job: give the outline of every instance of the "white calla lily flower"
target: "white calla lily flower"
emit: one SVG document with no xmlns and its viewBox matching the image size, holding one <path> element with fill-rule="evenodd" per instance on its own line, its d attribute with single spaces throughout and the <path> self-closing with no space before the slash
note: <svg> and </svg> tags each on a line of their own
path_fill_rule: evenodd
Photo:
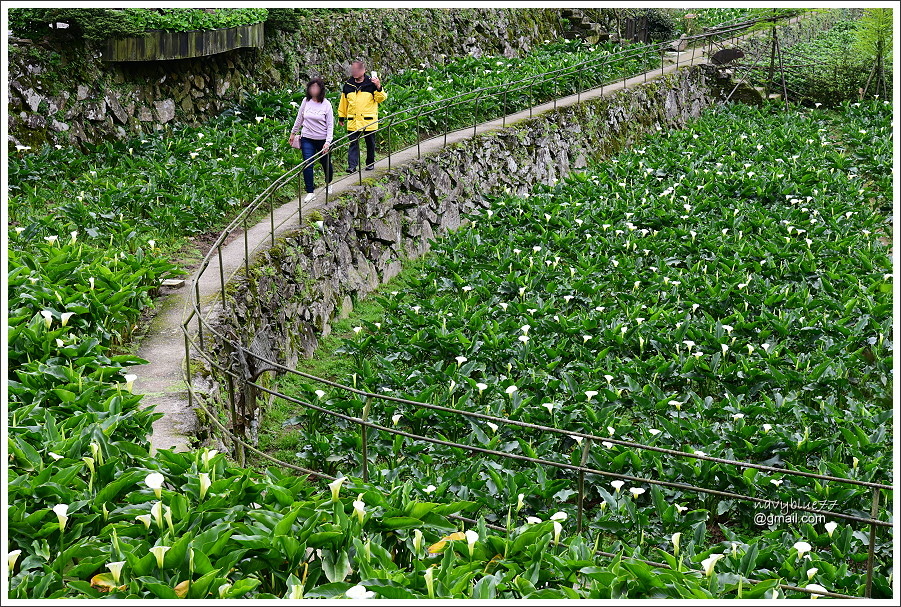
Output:
<svg viewBox="0 0 901 607">
<path fill-rule="evenodd" d="M 804 557 L 805 554 L 811 552 L 812 548 L 811 544 L 804 541 L 798 541 L 792 546 L 798 553 L 799 559 Z"/>
<path fill-rule="evenodd" d="M 165 479 L 163 475 L 157 472 L 154 472 L 147 475 L 145 479 L 145 483 L 147 487 L 153 490 L 157 499 L 161 499 L 161 490 Z"/>
<path fill-rule="evenodd" d="M 64 532 L 66 524 L 68 520 L 68 505 L 64 504 L 59 504 L 54 506 L 52 510 L 56 515 L 58 519 L 58 523 L 60 532 Z"/>
<path fill-rule="evenodd" d="M 202 473 L 199 473 L 199 481 L 200 487 L 199 491 L 200 500 L 203 500 L 206 494 L 212 485 L 209 474 L 205 472 Z"/>
<path fill-rule="evenodd" d="M 674 548 L 674 556 L 678 557 L 679 552 L 680 548 L 681 532 L 677 532 L 672 535 L 671 540 L 673 544 Z"/>
<path fill-rule="evenodd" d="M 715 564 L 726 555 L 720 553 L 712 554 L 701 562 L 705 575 L 705 576 L 709 577 L 713 574 L 715 565 Z"/>
<path fill-rule="evenodd" d="M 21 550 L 14 550 L 9 552 L 7 556 L 8 564 L 8 568 L 10 575 L 11 575 L 16 563 L 18 559 L 21 554 Z"/>
<path fill-rule="evenodd" d="M 818 584 L 809 584 L 805 586 L 806 589 L 818 591 L 824 593 L 829 591 L 826 588 Z M 813 593 L 809 595 L 811 599 L 815 599 L 820 598 L 821 594 Z"/>
<path fill-rule="evenodd" d="M 362 600 L 373 599 L 375 596 L 375 592 L 367 590 L 365 586 L 358 584 L 346 590 L 345 595 L 348 599 L 357 600 Z"/>
<path fill-rule="evenodd" d="M 164 565 L 164 559 L 165 555 L 170 549 L 170 547 L 164 546 L 155 546 L 148 551 L 155 556 L 159 569 L 163 569 Z"/>
<path fill-rule="evenodd" d="M 341 477 L 328 484 L 328 486 L 331 492 L 331 498 L 333 502 L 339 501 L 340 490 L 343 483 L 347 480 L 346 477 Z"/>
</svg>

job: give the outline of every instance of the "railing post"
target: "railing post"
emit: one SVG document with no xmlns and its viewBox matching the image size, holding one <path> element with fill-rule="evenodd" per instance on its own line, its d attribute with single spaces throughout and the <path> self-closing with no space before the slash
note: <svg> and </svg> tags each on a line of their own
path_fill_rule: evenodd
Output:
<svg viewBox="0 0 901 607">
<path fill-rule="evenodd" d="M 417 154 L 417 158 L 421 158 L 421 148 L 420 143 L 421 139 L 420 124 L 420 119 L 422 111 L 421 105 L 418 114 L 417 112 L 416 122 Z"/>
<path fill-rule="evenodd" d="M 502 98 L 502 127 L 505 127 L 506 123 L 507 104 L 506 103 L 507 94 L 507 90 L 508 89 L 504 88 Z"/>
<path fill-rule="evenodd" d="M 224 312 L 226 308 L 225 280 L 224 282 L 224 270 L 222 260 L 222 253 L 221 248 L 222 246 L 221 243 L 217 246 L 217 252 L 219 267 L 221 300 L 223 309 Z"/>
<path fill-rule="evenodd" d="M 580 462 L 580 467 L 578 481 L 578 497 L 577 528 L 577 532 L 581 533 L 583 526 L 584 497 L 584 475 L 585 477 L 584 466 L 586 465 L 592 440 L 590 439 L 585 439 Z"/>
<path fill-rule="evenodd" d="M 582 76 L 583 65 L 581 63 L 578 68 L 577 77 L 577 103 L 581 102 L 581 90 L 582 92 L 581 84 L 582 80 L 581 76 Z M 603 83 L 603 78 L 602 81 Z"/>
<path fill-rule="evenodd" d="M 534 77 L 530 79 L 529 88 L 529 117 L 532 118 L 533 114 L 533 102 L 532 89 L 534 81 Z"/>
<path fill-rule="evenodd" d="M 361 423 L 362 460 L 362 478 L 364 482 L 368 482 L 369 478 L 368 469 L 368 427 Z M 365 422 L 367 421 L 371 402 L 370 397 L 367 397 L 365 402 L 361 419 Z"/>
<path fill-rule="evenodd" d="M 249 278 L 249 246 L 248 242 L 247 219 L 247 214 L 245 211 L 243 219 L 244 245 L 244 255 L 245 277 Z M 300 199 L 300 195 L 298 198 Z"/>
<path fill-rule="evenodd" d="M 199 282 L 195 280 L 195 301 L 197 305 L 198 334 L 200 349 L 204 351 L 204 342 L 202 324 L 202 313 L 200 301 Z"/>
<path fill-rule="evenodd" d="M 449 127 L 448 116 L 448 112 L 449 108 L 446 104 L 445 108 L 444 119 L 444 147 L 448 146 L 447 145 L 447 140 Z"/>
<path fill-rule="evenodd" d="M 647 70 L 648 66 L 647 59 L 648 47 L 644 47 L 642 54 L 642 70 L 644 78 L 644 82 L 647 83 Z"/>
<path fill-rule="evenodd" d="M 325 182 L 325 203 L 328 204 L 329 200 L 329 190 L 331 186 L 331 181 L 334 180 L 334 168 L 332 164 L 332 160 L 330 156 L 331 152 L 329 148 L 329 151 L 323 154 L 327 166 L 331 172 L 332 178 L 331 180 Z M 329 172 L 324 171 L 325 175 L 327 176 Z M 303 214 L 299 215 L 299 219 L 302 219 L 302 215 Z"/>
<path fill-rule="evenodd" d="M 876 525 L 871 523 L 870 528 L 867 564 L 866 576 L 865 595 L 866 598 L 871 598 L 872 594 L 872 581 L 874 565 L 876 530 Z M 880 494 L 878 488 L 874 488 L 873 493 L 871 511 L 871 519 L 876 519 L 878 515 Z"/>
<path fill-rule="evenodd" d="M 606 63 L 606 59 L 605 59 L 601 69 L 601 90 L 600 95 L 603 96 L 604 86 L 605 80 L 606 78 L 605 73 Z"/>
<path fill-rule="evenodd" d="M 193 411 L 193 402 L 192 391 L 190 387 L 192 376 L 191 367 L 190 344 L 188 333 L 188 323 L 186 322 L 182 324 L 185 346 L 185 359 L 186 381 L 188 408 L 189 411 Z"/>
<path fill-rule="evenodd" d="M 303 179 L 302 178 L 302 170 L 298 175 L 298 186 L 297 190 L 298 202 L 298 223 L 302 228 L 302 207 L 303 203 L 302 188 Z M 245 222 L 245 231 L 246 229 L 246 220 Z M 326 192 L 328 187 L 328 183 L 326 189 Z"/>
<path fill-rule="evenodd" d="M 556 77 L 553 79 L 554 83 L 554 90 L 553 105 L 553 109 L 557 108 L 558 86 L 558 81 Z"/>
<path fill-rule="evenodd" d="M 481 97 L 482 93 L 480 91 L 476 98 L 475 105 L 474 117 L 473 130 L 473 136 L 475 136 L 477 127 L 478 119 L 479 101 Z"/>
<path fill-rule="evenodd" d="M 244 466 L 244 452 L 243 445 L 236 440 L 238 433 L 238 413 L 235 404 L 235 382 L 230 373 L 226 371 L 225 376 L 228 387 L 228 410 L 232 423 L 232 433 L 236 438 L 232 438 L 232 443 L 235 447 L 235 458 L 240 466 Z"/>
<path fill-rule="evenodd" d="M 269 197 L 270 209 L 270 223 L 271 243 L 274 247 L 275 243 L 275 239 L 274 216 L 274 203 L 272 195 L 270 193 Z"/>
<path fill-rule="evenodd" d="M 391 126 L 394 119 L 392 115 L 386 128 L 386 132 L 388 152 L 388 172 L 392 171 L 391 170 L 391 158 L 392 154 L 391 141 Z"/>
</svg>

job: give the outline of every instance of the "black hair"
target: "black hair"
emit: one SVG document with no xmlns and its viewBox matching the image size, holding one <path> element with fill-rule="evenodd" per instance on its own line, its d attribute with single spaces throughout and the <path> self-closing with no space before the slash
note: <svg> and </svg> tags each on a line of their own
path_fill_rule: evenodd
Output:
<svg viewBox="0 0 901 607">
<path fill-rule="evenodd" d="M 325 85 L 324 81 L 320 78 L 316 77 L 311 79 L 306 86 L 306 99 L 309 100 L 314 99 L 310 91 L 311 86 L 315 84 L 319 86 L 319 94 L 315 100 L 320 103 L 324 101 L 325 97 Z"/>
</svg>

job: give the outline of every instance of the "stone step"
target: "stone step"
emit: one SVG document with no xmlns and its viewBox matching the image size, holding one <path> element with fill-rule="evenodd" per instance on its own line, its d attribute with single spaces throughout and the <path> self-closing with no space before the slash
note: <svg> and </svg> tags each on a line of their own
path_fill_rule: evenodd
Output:
<svg viewBox="0 0 901 607">
<path fill-rule="evenodd" d="M 601 27 L 599 24 L 590 21 L 584 20 L 570 20 L 570 26 L 576 29 L 597 29 Z"/>
<path fill-rule="evenodd" d="M 164 287 L 175 288 L 180 288 L 185 285 L 185 280 L 181 279 L 164 279 L 160 282 L 160 286 Z"/>
<path fill-rule="evenodd" d="M 607 36 L 606 32 L 593 32 L 575 31 L 571 30 L 563 33 L 563 37 L 570 40 L 575 39 L 580 39 L 591 45 L 603 40 L 607 40 Z"/>
</svg>

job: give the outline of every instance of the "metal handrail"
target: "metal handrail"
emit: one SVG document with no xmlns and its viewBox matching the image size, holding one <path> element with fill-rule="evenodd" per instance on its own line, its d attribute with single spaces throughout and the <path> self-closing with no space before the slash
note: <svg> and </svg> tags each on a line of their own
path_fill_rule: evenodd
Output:
<svg viewBox="0 0 901 607">
<path fill-rule="evenodd" d="M 213 424 L 222 432 L 230 435 L 230 439 L 262 457 L 280 465 L 321 479 L 336 480 L 337 477 L 318 471 L 308 469 L 280 460 L 234 436 L 230 432 L 202 402 L 198 402 L 198 406 L 203 410 Z M 851 595 L 796 586 L 788 584 L 778 584 L 779 589 L 814 595 L 850 599 L 860 598 Z M 672 569 L 669 564 L 632 556 L 629 559 L 643 563 L 653 567 Z M 480 524 L 476 520 L 456 514 L 448 514 L 447 518 L 460 521 L 472 525 Z M 594 550 L 595 555 L 611 558 L 615 558 L 621 555 L 601 550 Z M 509 531 L 505 527 L 485 522 L 486 528 L 505 533 Z M 765 581 L 752 578 L 745 578 L 747 582 L 751 584 L 761 583 Z M 352 491 L 352 487 L 342 485 L 339 490 Z M 693 572 L 699 575 L 704 575 L 703 571 L 691 569 L 687 571 Z"/>
<path fill-rule="evenodd" d="M 189 404 L 195 399 L 222 431 L 232 440 L 242 459 L 244 446 L 273 461 L 293 469 L 321 477 L 328 476 L 277 459 L 255 448 L 233 432 L 237 425 L 234 381 L 265 393 L 358 425 L 362 429 L 364 454 L 367 428 L 420 440 L 495 456 L 568 470 L 579 474 L 578 518 L 580 530 L 582 521 L 584 474 L 595 474 L 758 503 L 773 504 L 772 500 L 674 482 L 642 478 L 585 467 L 587 455 L 592 442 L 607 442 L 629 448 L 703 460 L 734 466 L 865 487 L 873 490 L 872 516 L 868 518 L 798 505 L 796 509 L 870 525 L 871 535 L 867 574 L 867 595 L 869 595 L 876 528 L 891 526 L 890 522 L 878 519 L 879 490 L 894 490 L 890 485 L 787 469 L 678 451 L 635 442 L 570 431 L 364 391 L 301 372 L 255 354 L 226 336 L 205 321 L 200 302 L 199 279 L 210 265 L 215 250 L 219 260 L 221 304 L 223 311 L 227 309 L 221 250 L 224 240 L 242 224 L 245 229 L 245 272 L 248 268 L 247 218 L 269 201 L 270 207 L 270 233 L 273 244 L 275 239 L 273 198 L 278 191 L 287 186 L 305 169 L 321 159 L 325 154 L 318 153 L 289 170 L 272 182 L 230 222 L 213 244 L 192 279 L 193 300 L 186 307 L 182 325 L 185 340 L 186 362 L 185 367 Z M 371 400 L 389 401 L 555 434 L 582 438 L 585 442 L 582 465 L 576 465 L 492 450 L 418 435 L 379 425 L 366 419 Z M 376 131 L 383 124 L 389 138 L 388 161 L 391 166 L 390 130 L 415 121 L 417 126 L 417 147 L 421 142 L 419 127 L 421 119 L 455 106 L 503 96 L 503 124 L 507 117 L 507 95 L 528 89 L 530 116 L 535 101 L 532 95 L 535 86 L 562 75 L 578 73 L 590 66 L 608 64 L 613 60 L 623 60 L 623 84 L 626 80 L 625 65 L 626 59 L 638 56 L 644 58 L 654 49 L 661 52 L 675 41 L 633 47 L 525 78 L 517 85 L 497 84 L 467 91 L 448 98 L 397 111 L 375 121 Z M 356 417 L 336 412 L 274 391 L 222 365 L 208 354 L 204 345 L 204 328 L 228 348 L 268 366 L 265 370 L 288 372 L 365 398 L 363 417 Z M 232 431 L 219 423 L 202 404 L 191 381 L 191 346 L 204 361 L 224 375 L 227 382 L 232 418 Z M 758 22 L 773 19 L 765 18 L 688 37 L 688 41 L 709 43 L 747 29 Z M 328 154 L 349 144 L 352 132 L 332 142 Z M 198 324 L 197 340 L 190 334 L 189 324 L 196 315 Z M 303 211 L 301 194 L 298 189 L 298 223 L 302 225 Z M 368 480 L 368 459 L 361 463 L 364 482 Z M 446 119 L 443 131 L 446 144 L 449 126 Z M 580 99 L 583 91 L 580 85 L 574 94 Z M 362 184 L 362 161 L 358 168 Z M 478 126 L 477 106 L 474 129 Z M 555 86 L 554 108 L 558 98 Z"/>
<path fill-rule="evenodd" d="M 367 403 L 372 399 L 408 404 L 427 409 L 453 413 L 468 417 L 545 432 L 586 439 L 589 443 L 610 443 L 628 447 L 742 467 L 776 472 L 784 476 L 798 476 L 871 488 L 876 492 L 881 489 L 893 490 L 892 486 L 884 484 L 780 468 L 686 452 L 575 431 L 571 431 L 459 409 L 455 409 L 421 401 L 415 401 L 363 391 L 301 372 L 268 360 L 238 345 L 242 355 L 252 357 L 276 368 L 266 370 L 280 370 L 365 397 Z M 214 360 L 201 350 L 199 354 L 212 367 L 226 375 L 230 379 L 235 379 L 271 395 L 316 411 L 365 427 L 432 443 L 496 455 L 510 459 L 540 463 L 565 469 L 676 488 L 765 504 L 772 504 L 775 500 L 748 496 L 680 483 L 642 478 L 563 463 L 490 450 L 479 447 L 412 434 L 338 412 L 279 393 L 244 377 Z M 798 505 L 796 509 L 877 526 L 890 527 L 893 523 L 873 518 L 868 518 Z M 367 463 L 363 461 L 363 477 L 367 476 Z"/>
</svg>

